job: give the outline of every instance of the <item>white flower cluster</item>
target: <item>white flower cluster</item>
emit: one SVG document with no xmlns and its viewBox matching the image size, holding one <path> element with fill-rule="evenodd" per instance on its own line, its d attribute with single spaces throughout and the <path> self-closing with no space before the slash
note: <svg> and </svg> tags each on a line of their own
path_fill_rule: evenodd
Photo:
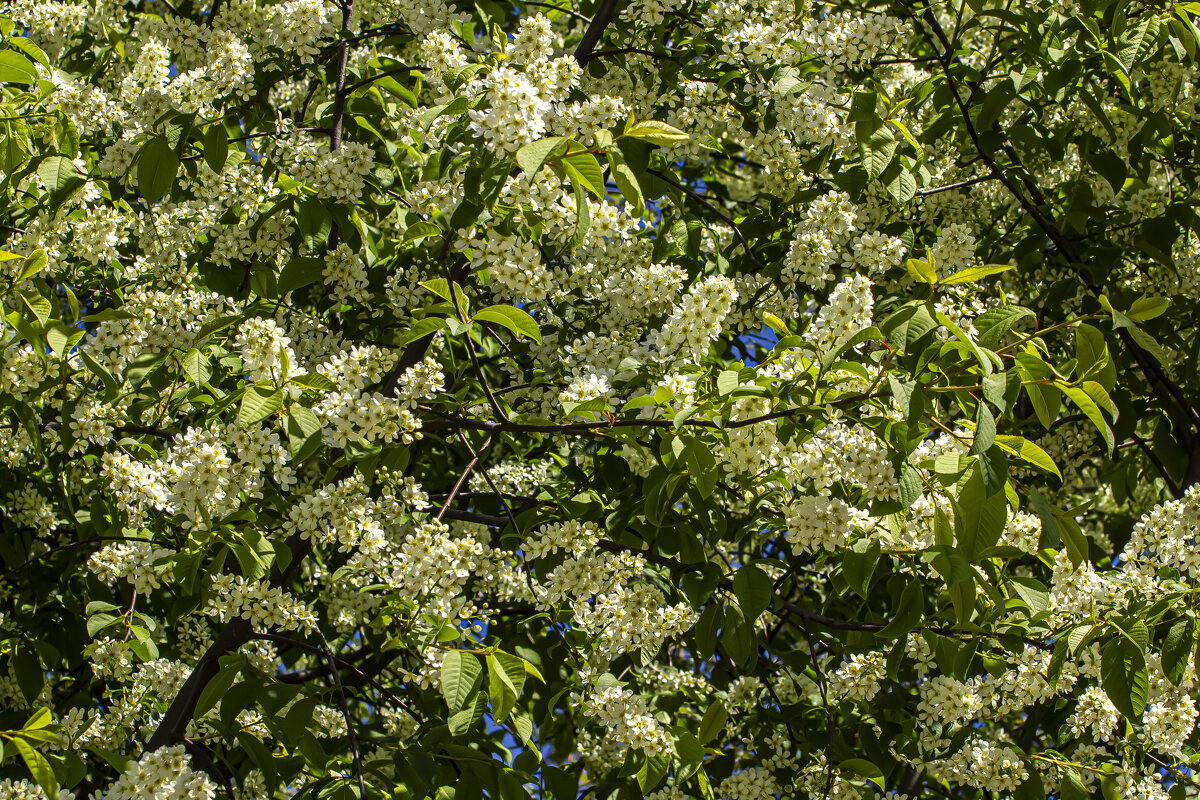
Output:
<svg viewBox="0 0 1200 800">
<path fill-rule="evenodd" d="M 487 479 L 480 473 L 473 474 L 468 484 L 472 491 L 490 491 L 488 480 L 501 493 L 516 495 L 524 495 L 535 494 L 542 484 L 550 479 L 555 466 L 550 460 L 528 462 L 520 461 L 506 461 L 491 467 L 486 471 Z"/>
<path fill-rule="evenodd" d="M 103 447 L 111 441 L 113 432 L 113 421 L 121 417 L 112 404 L 98 401 L 92 398 L 84 397 L 77 402 L 69 425 L 71 433 L 75 440 L 70 450 L 71 455 L 87 449 L 89 443 Z"/>
<path fill-rule="evenodd" d="M 697 616 L 688 603 L 666 605 L 664 593 L 648 583 L 636 583 L 631 587 L 617 586 L 605 593 L 597 595 L 593 603 L 577 603 L 573 605 L 575 623 L 593 638 L 598 658 L 611 660 L 622 654 L 640 650 L 648 654 L 656 653 L 664 641 L 687 631 L 695 624 Z"/>
<path fill-rule="evenodd" d="M 36 390 L 43 382 L 58 378 L 60 366 L 56 361 L 39 357 L 29 344 L 22 344 L 14 347 L 6 347 L 0 354 L 0 390 L 7 394 L 20 398 Z"/>
<path fill-rule="evenodd" d="M 1098 686 L 1090 686 L 1075 700 L 1073 712 L 1067 721 L 1073 735 L 1096 743 L 1111 741 L 1121 716 L 1104 690 Z"/>
<path fill-rule="evenodd" d="M 316 367 L 316 372 L 327 378 L 336 385 L 357 391 L 361 391 L 369 385 L 378 384 L 389 374 L 398 358 L 396 354 L 375 346 L 362 346 L 354 345 L 348 350 L 341 350 L 332 355 Z"/>
<path fill-rule="evenodd" d="M 129 512 L 132 520 L 141 519 L 149 506 L 169 514 L 183 514 L 187 519 L 185 527 L 204 528 L 239 508 L 243 496 L 259 497 L 269 469 L 277 482 L 286 488 L 296 481 L 289 465 L 291 458 L 290 450 L 280 442 L 279 433 L 260 427 L 243 430 L 231 424 L 223 427 L 190 428 L 173 442 L 162 460 L 146 463 L 138 462 L 123 452 L 103 454 L 101 473 L 106 479 L 121 508 Z"/>
<path fill-rule="evenodd" d="M 842 279 L 830 295 L 829 301 L 820 311 L 808 329 L 807 338 L 822 353 L 833 351 L 853 337 L 857 333 L 871 325 L 874 306 L 871 281 L 863 275 L 853 275 Z"/>
<path fill-rule="evenodd" d="M 7 495 L 5 504 L 10 518 L 17 526 L 35 531 L 40 536 L 44 536 L 57 528 L 57 522 L 53 506 L 32 486 L 24 486 L 15 492 Z"/>
<path fill-rule="evenodd" d="M 781 788 L 770 771 L 756 767 L 752 767 L 735 773 L 724 779 L 716 788 L 716 796 L 722 800 L 758 800 L 780 796 Z"/>
<path fill-rule="evenodd" d="M 1121 557 L 1125 571 L 1151 582 L 1156 571 L 1164 567 L 1173 567 L 1190 581 L 1200 578 L 1200 549 L 1196 546 L 1200 533 L 1200 484 L 1193 484 L 1186 491 L 1183 497 L 1155 507 L 1141 518 L 1135 527 Z"/>
<path fill-rule="evenodd" d="M 594 523 L 570 520 L 562 522 L 551 523 L 540 528 L 538 539 L 531 539 L 522 547 L 527 558 L 536 559 L 562 550 L 576 557 L 582 556 L 593 550 L 596 544 L 602 536 L 602 532 Z"/>
<path fill-rule="evenodd" d="M 337 484 L 323 487 L 297 500 L 289 511 L 289 518 L 283 529 L 288 535 L 299 533 L 301 537 L 323 545 L 336 545 L 343 552 L 356 548 L 368 556 L 378 552 L 385 544 L 384 532 L 378 517 L 377 503 L 368 496 L 366 483 L 361 475 L 356 474 Z"/>
<path fill-rule="evenodd" d="M 476 254 L 472 262 L 475 267 L 486 266 L 491 278 L 490 290 L 497 298 L 536 303 L 546 298 L 554 288 L 555 283 L 551 274 L 544 265 L 536 243 L 511 236 L 502 235 L 489 230 L 484 234 L 482 239 L 472 239 L 469 244 Z"/>
<path fill-rule="evenodd" d="M 366 176 L 374 169 L 373 152 L 367 145 L 356 142 L 343 142 L 337 150 L 331 150 L 328 143 L 296 134 L 277 142 L 277 150 L 282 168 L 289 172 L 296 180 L 315 190 L 318 196 L 334 202 L 354 203 L 363 192 Z M 296 0 L 300 2 L 319 2 L 322 0 Z"/>
<path fill-rule="evenodd" d="M 286 362 L 292 368 L 297 363 L 295 354 L 290 347 L 291 341 L 284 331 L 274 320 L 256 317 L 243 321 L 233 345 L 243 360 L 243 368 L 251 382 L 270 381 L 281 381 L 286 377 L 283 364 Z"/>
<path fill-rule="evenodd" d="M 468 115 L 473 131 L 486 139 L 490 147 L 502 156 L 513 153 L 523 145 L 543 137 L 555 102 L 562 101 L 577 83 L 582 70 L 573 57 L 565 56 L 551 59 L 552 36 L 548 20 L 539 15 L 522 19 L 518 32 L 511 42 L 495 44 L 508 47 L 507 59 L 512 63 L 525 63 L 523 72 L 507 65 L 495 67 L 485 77 L 472 81 L 466 90 L 471 93 L 484 93 L 487 100 L 483 108 L 469 110 Z"/>
<path fill-rule="evenodd" d="M 302 630 L 310 631 L 316 629 L 317 619 L 311 608 L 277 587 L 272 587 L 265 581 L 248 581 L 242 576 L 223 574 L 213 577 L 213 593 L 204 612 L 223 621 L 238 617 L 247 620 L 257 629 L 273 628 L 285 631 Z"/>
<path fill-rule="evenodd" d="M 947 675 L 936 675 L 925 680 L 920 686 L 920 700 L 917 710 L 918 720 L 927 725 L 937 723 L 943 724 L 964 723 L 974 719 L 983 707 L 983 700 L 974 681 L 964 682 Z"/>
<path fill-rule="evenodd" d="M 325 443 L 344 448 L 350 441 L 359 440 L 409 443 L 420 437 L 420 422 L 410 410 L 420 401 L 430 399 L 443 389 L 444 377 L 440 365 L 433 359 L 427 358 L 405 371 L 397 381 L 397 396 L 391 397 L 377 391 L 366 391 L 366 386 L 380 382 L 394 365 L 397 356 L 377 349 L 356 346 L 341 353 L 318 367 L 318 372 L 331 379 L 339 388 L 328 392 L 312 410 L 322 422 Z"/>
<path fill-rule="evenodd" d="M 432 399 L 444 389 L 445 377 L 440 364 L 433 358 L 427 357 L 406 370 L 399 378 L 397 388 L 397 398 L 409 408 L 414 408 L 418 402 Z"/>
<path fill-rule="evenodd" d="M 797 497 L 786 509 L 786 539 L 792 546 L 793 555 L 838 550 L 844 546 L 853 531 L 871 529 L 875 523 L 867 512 L 853 507 L 840 498 L 820 495 Z"/>
<path fill-rule="evenodd" d="M 723 323 L 739 297 L 733 281 L 726 276 L 710 276 L 693 286 L 660 329 L 651 333 L 645 344 L 655 351 L 658 358 L 665 366 L 684 360 L 698 361 L 704 356 L 713 340 L 721 333 Z"/>
<path fill-rule="evenodd" d="M 1029 773 L 1020 754 L 1012 747 L 995 743 L 982 738 L 975 738 L 949 758 L 933 762 L 931 769 L 946 779 L 994 793 L 1008 795 L 1029 778 Z"/>
<path fill-rule="evenodd" d="M 427 520 L 415 526 L 389 554 L 388 569 L 383 579 L 402 597 L 419 602 L 421 610 L 444 618 L 448 617 L 467 580 L 483 572 L 489 549 L 472 536 L 453 536 L 449 527 L 438 520 Z"/>
<path fill-rule="evenodd" d="M 887 14 L 853 13 L 846 12 L 815 15 L 804 26 L 804 43 L 814 54 L 819 54 L 830 69 L 840 71 L 873 59 L 894 38 L 896 31 L 902 28 L 900 21 Z"/>
<path fill-rule="evenodd" d="M 615 685 L 587 694 L 583 698 L 580 708 L 585 718 L 593 719 L 607 729 L 608 738 L 622 749 L 638 749 L 649 757 L 670 752 L 671 745 L 669 735 L 655 719 L 643 698 L 620 686 Z"/>
<path fill-rule="evenodd" d="M 160 586 L 160 576 L 155 574 L 155 563 L 171 554 L 170 550 L 155 547 L 145 542 L 118 542 L 106 546 L 92 554 L 87 563 L 88 569 L 106 584 L 113 584 L 118 580 L 123 580 L 131 584 L 136 591 L 143 594 Z"/>
<path fill-rule="evenodd" d="M 302 58 L 318 53 L 317 43 L 334 32 L 333 18 L 335 6 L 325 0 L 287 0 L 271 7 L 272 14 L 269 43 L 287 53 L 294 53 Z"/>
<path fill-rule="evenodd" d="M 121 309 L 132 318 L 108 320 L 100 323 L 94 336 L 85 339 L 81 346 L 100 363 L 116 375 L 122 372 L 129 361 L 144 353 L 154 350 L 177 349 L 191 347 L 200 328 L 206 323 L 229 312 L 226 299 L 215 293 L 198 291 L 186 287 L 170 291 L 153 290 L 134 285 L 125 294 L 125 302 Z M 188 226 L 179 225 L 180 236 L 188 234 Z"/>
<path fill-rule="evenodd" d="M 144 755 L 137 761 L 129 765 L 114 784 L 104 794 L 105 800 L 215 800 L 217 787 L 206 775 L 193 771 L 190 766 L 191 760 L 185 753 L 183 744 L 159 749 Z"/>
<path fill-rule="evenodd" d="M 810 482 L 814 489 L 826 495 L 835 483 L 843 482 L 863 487 L 868 498 L 884 500 L 894 498 L 896 490 L 894 471 L 887 449 L 870 429 L 861 425 L 848 425 L 834 418 L 784 458 L 781 465 L 795 484 Z"/>
<path fill-rule="evenodd" d="M 35 783 L 26 780 L 0 779 L 0 798 L 7 800 L 49 800 L 41 786 Z M 73 800 L 73 795 L 69 789 L 60 789 L 54 800 Z"/>
<path fill-rule="evenodd" d="M 827 690 L 830 700 L 844 700 L 862 702 L 870 701 L 882 688 L 881 683 L 886 676 L 885 652 L 877 651 L 863 654 L 854 654 L 834 672 L 829 675 Z"/>
<path fill-rule="evenodd" d="M 92 663 L 93 672 L 98 678 L 124 681 L 132 674 L 133 666 L 133 653 L 127 642 L 117 639 L 108 638 L 97 641 L 88 646 L 88 654 Z"/>
<path fill-rule="evenodd" d="M 969 226 L 963 223 L 953 223 L 943 228 L 936 242 L 929 250 L 930 255 L 941 278 L 950 273 L 964 268 L 969 265 L 974 257 L 976 240 Z"/>
<path fill-rule="evenodd" d="M 859 212 L 845 193 L 831 192 L 817 198 L 808 205 L 796 227 L 793 241 L 786 258 L 782 278 L 789 283 L 802 283 L 819 287 L 832 277 L 831 268 L 840 259 L 839 252 L 855 231 Z M 876 245 L 873 238 L 869 244 Z"/>
</svg>

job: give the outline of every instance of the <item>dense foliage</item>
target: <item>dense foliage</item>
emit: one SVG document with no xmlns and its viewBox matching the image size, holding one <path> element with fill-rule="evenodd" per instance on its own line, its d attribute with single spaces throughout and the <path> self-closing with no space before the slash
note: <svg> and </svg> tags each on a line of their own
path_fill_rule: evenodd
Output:
<svg viewBox="0 0 1200 800">
<path fill-rule="evenodd" d="M 1200 590 L 1200 248 L 1196 5 L 1117 0 L 855 0 L 619 0 L 498 3 L 493 0 L 6 0 L 0 7 L 0 509 L 0 798 L 560 798 L 1063 798 L 1195 797 L 1197 595 Z"/>
</svg>

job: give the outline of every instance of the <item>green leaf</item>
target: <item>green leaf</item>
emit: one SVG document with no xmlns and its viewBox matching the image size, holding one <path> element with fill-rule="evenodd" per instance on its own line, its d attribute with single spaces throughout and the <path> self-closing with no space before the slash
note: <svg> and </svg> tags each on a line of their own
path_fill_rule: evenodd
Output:
<svg viewBox="0 0 1200 800">
<path fill-rule="evenodd" d="M 885 789 L 884 782 L 884 774 L 882 770 L 874 764 L 866 759 L 856 758 L 851 758 L 840 763 L 838 769 L 844 772 L 852 772 L 876 784 L 881 791 Z"/>
<path fill-rule="evenodd" d="M 975 433 L 969 453 L 973 455 L 981 455 L 991 448 L 996 436 L 996 422 L 991 412 L 983 402 L 978 402 L 975 417 Z"/>
<path fill-rule="evenodd" d="M 877 117 L 878 93 L 873 91 L 857 90 L 852 92 L 850 108 L 846 118 L 847 122 L 873 122 Z"/>
<path fill-rule="evenodd" d="M 843 551 L 842 568 L 843 575 L 852 589 L 862 597 L 867 598 L 867 589 L 880 557 L 881 550 L 880 543 L 875 539 L 862 538 L 856 541 L 847 549 Z"/>
<path fill-rule="evenodd" d="M 18 649 L 12 657 L 11 664 L 21 693 L 28 703 L 32 704 L 40 694 L 44 684 L 45 676 L 42 664 L 37 652 L 32 646 L 25 645 Z"/>
<path fill-rule="evenodd" d="M 15 737 L 10 740 L 16 747 L 36 783 L 41 787 L 47 798 L 58 798 L 59 785 L 53 769 L 47 759 L 26 741 L 21 738 Z"/>
<path fill-rule="evenodd" d="M 573 186 L 573 191 L 576 203 L 576 222 L 570 246 L 572 252 L 578 249 L 585 241 L 590 226 L 591 216 L 591 210 L 587 200 L 586 191 L 581 183 L 575 182 Z"/>
<path fill-rule="evenodd" d="M 1075 374 L 1079 380 L 1089 377 L 1111 386 L 1115 385 L 1116 371 L 1112 364 L 1104 335 L 1093 326 L 1082 323 L 1075 327 L 1075 351 L 1076 363 Z"/>
<path fill-rule="evenodd" d="M 212 123 L 205 132 L 203 147 L 204 160 L 213 172 L 220 173 L 228 159 L 229 148 L 226 130 L 221 123 Z"/>
<path fill-rule="evenodd" d="M 567 174 L 574 183 L 582 186 L 597 197 L 602 198 L 607 194 L 602 170 L 598 161 L 592 153 L 586 150 L 578 150 L 562 157 L 561 163 Z"/>
<path fill-rule="evenodd" d="M 729 714 L 722 700 L 718 698 L 709 705 L 701 721 L 698 731 L 698 739 L 701 744 L 706 744 L 714 739 L 723 730 L 729 718 Z"/>
<path fill-rule="evenodd" d="M 323 251 L 327 246 L 333 225 L 332 214 L 326 205 L 317 198 L 308 198 L 296 203 L 295 213 L 297 224 L 303 243 L 311 252 L 318 253 Z M 314 257 L 312 260 L 319 261 L 323 272 L 324 259 Z M 285 293 L 280 289 L 280 295 Z"/>
<path fill-rule="evenodd" d="M 23 731 L 37 730 L 48 726 L 53 723 L 53 714 L 49 708 L 41 707 L 36 710 L 22 726 Z"/>
<path fill-rule="evenodd" d="M 1144 296 L 1137 299 L 1125 313 L 1127 317 L 1137 322 L 1144 322 L 1157 317 L 1164 313 L 1170 305 L 1171 301 L 1169 298 Z"/>
<path fill-rule="evenodd" d="M 881 124 L 864 138 L 860 138 L 860 143 L 863 153 L 863 165 L 871 178 L 877 178 L 881 175 L 891 162 L 896 149 L 896 140 L 890 129 Z"/>
<path fill-rule="evenodd" d="M 529 314 L 523 310 L 509 305 L 492 305 L 475 313 L 474 320 L 478 322 L 492 322 L 503 326 L 519 336 L 525 336 L 541 344 L 542 340 L 540 331 L 537 324 Z"/>
<path fill-rule="evenodd" d="M 1149 688 L 1148 675 L 1144 656 L 1140 648 L 1124 636 L 1117 636 L 1108 642 L 1101 650 L 1101 682 L 1113 705 L 1132 722 L 1139 721 L 1146 707 Z"/>
<path fill-rule="evenodd" d="M 178 156 L 165 136 L 156 136 L 148 141 L 139 152 L 137 164 L 137 187 L 148 204 L 153 204 L 167 196 L 173 185 L 180 162 Z"/>
<path fill-rule="evenodd" d="M 52 155 L 44 159 L 38 166 L 38 175 L 52 194 L 60 194 L 66 191 L 74 184 L 80 181 L 79 173 L 72 159 L 59 155 Z"/>
<path fill-rule="evenodd" d="M 951 285 L 975 282 L 985 277 L 1014 269 L 1012 265 L 998 265 L 991 264 L 979 266 L 968 267 L 940 280 L 939 285 Z"/>
<path fill-rule="evenodd" d="M 0 83 L 20 84 L 33 85 L 37 83 L 37 72 L 33 62 L 20 54 L 10 50 L 0 51 Z"/>
<path fill-rule="evenodd" d="M 607 152 L 610 174 L 618 189 L 627 202 L 627 208 L 632 215 L 640 214 L 644 205 L 643 195 L 637 177 L 616 148 L 611 148 Z"/>
<path fill-rule="evenodd" d="M 314 412 L 307 408 L 298 404 L 293 404 L 285 420 L 285 429 L 289 438 L 289 446 L 295 463 L 299 464 L 311 457 L 319 448 L 322 442 L 322 424 Z"/>
<path fill-rule="evenodd" d="M 493 716 L 497 723 L 502 723 L 508 716 L 515 704 L 518 694 L 511 681 L 502 669 L 496 665 L 493 653 L 487 655 L 489 684 L 489 694 Z"/>
<path fill-rule="evenodd" d="M 482 668 L 476 655 L 458 650 L 451 650 L 446 653 L 441 669 L 442 693 L 449 709 L 453 712 L 461 711 L 472 701 L 482 684 Z"/>
<path fill-rule="evenodd" d="M 1007 522 L 1007 501 L 1003 491 L 988 495 L 982 476 L 976 470 L 965 483 L 955 503 L 955 525 L 959 551 L 971 563 L 975 563 L 980 553 L 994 546 L 999 539 Z"/>
<path fill-rule="evenodd" d="M 640 140 L 659 145 L 668 145 L 689 140 L 690 135 L 665 123 L 657 121 L 645 121 L 636 123 L 625 130 L 623 136 Z"/>
<path fill-rule="evenodd" d="M 716 460 L 707 444 L 699 439 L 694 439 L 689 442 L 685 451 L 685 456 L 687 467 L 701 497 L 706 498 L 712 495 L 719 478 L 719 473 Z"/>
<path fill-rule="evenodd" d="M 279 273 L 276 283 L 276 292 L 279 297 L 284 297 L 289 293 L 321 280 L 324 275 L 325 263 L 323 259 L 316 257 L 293 256 Z"/>
<path fill-rule="evenodd" d="M 242 396 L 238 416 L 238 426 L 244 428 L 257 423 L 271 416 L 283 406 L 283 395 L 281 391 L 270 385 L 255 385 L 247 388 Z"/>
<path fill-rule="evenodd" d="M 1099 407 L 1090 394 L 1080 387 L 1070 385 L 1060 382 L 1054 384 L 1077 406 L 1099 431 L 1105 442 L 1110 454 L 1113 450 L 1115 443 L 1114 434 L 1104 417 Z"/>
<path fill-rule="evenodd" d="M 47 255 L 45 250 L 39 248 L 28 256 L 17 277 L 15 282 L 18 284 L 38 274 L 47 267 Z"/>
<path fill-rule="evenodd" d="M 897 162 L 893 162 L 882 177 L 887 180 L 885 187 L 888 193 L 896 203 L 902 205 L 907 203 L 915 196 L 918 186 L 916 179 Z M 894 171 L 895 173 L 889 180 L 888 175 Z"/>
<path fill-rule="evenodd" d="M 990 351 L 985 351 L 973 340 L 954 322 L 944 312 L 938 311 L 935 315 L 935 320 L 952 332 L 956 338 L 970 349 L 975 356 L 981 367 L 985 376 L 992 374 L 995 362 L 999 362 L 999 357 Z M 995 366 L 1003 367 L 1003 363 L 996 363 Z"/>
<path fill-rule="evenodd" d="M 704 760 L 705 750 L 696 736 L 686 731 L 681 731 L 676 734 L 675 741 L 675 750 L 679 765 L 676 775 L 676 781 L 681 784 L 689 779 L 701 769 Z"/>
<path fill-rule="evenodd" d="M 1017 576 L 1013 576 L 1009 579 L 1015 592 L 1031 609 L 1035 615 L 1047 609 L 1049 604 L 1049 592 L 1043 584 L 1033 578 Z"/>
<path fill-rule="evenodd" d="M 404 242 L 410 242 L 434 236 L 439 237 L 443 235 L 444 231 L 442 227 L 433 222 L 427 221 L 417 221 L 407 227 L 403 239 Z"/>
<path fill-rule="evenodd" d="M 1091 791 L 1084 786 L 1077 768 L 1067 767 L 1060 770 L 1061 779 L 1059 797 L 1063 800 L 1091 800 Z"/>
<path fill-rule="evenodd" d="M 646 756 L 636 775 L 638 784 L 643 794 L 649 794 L 667 775 L 670 765 L 670 760 L 667 755 L 659 754 L 651 756 Z"/>
<path fill-rule="evenodd" d="M 206 383 L 212 377 L 212 368 L 208 357 L 196 348 L 189 348 L 183 355 L 181 359 L 181 365 L 185 373 L 195 386 L 199 387 Z"/>
<path fill-rule="evenodd" d="M 893 346 L 909 352 L 915 343 L 936 327 L 936 323 L 923 303 L 912 303 L 904 306 L 889 315 L 879 326 L 885 338 Z"/>
<path fill-rule="evenodd" d="M 913 279 L 920 283 L 929 284 L 935 284 L 937 280 L 936 270 L 931 262 L 919 259 L 912 258 L 907 260 L 906 265 L 908 273 Z"/>
<path fill-rule="evenodd" d="M 410 330 L 403 334 L 396 342 L 397 347 L 402 347 L 431 335 L 445 327 L 445 318 L 439 317 L 427 317 L 416 321 Z"/>
<path fill-rule="evenodd" d="M 1188 617 L 1177 621 L 1169 630 L 1163 642 L 1161 650 L 1161 661 L 1164 673 L 1171 683 L 1178 686 L 1185 673 L 1195 640 L 1195 620 Z"/>
<path fill-rule="evenodd" d="M 45 334 L 47 343 L 54 354 L 60 357 L 66 352 L 71 336 L 79 331 L 71 328 L 64 323 L 57 321 L 48 326 Z"/>
<path fill-rule="evenodd" d="M 753 624 L 772 602 L 774 594 L 773 580 L 761 569 L 753 564 L 746 564 L 738 570 L 733 581 L 733 589 L 744 616 L 748 623 Z"/>
<path fill-rule="evenodd" d="M 555 136 L 539 140 L 525 145 L 518 149 L 515 156 L 516 163 L 532 180 L 540 171 L 547 159 L 569 140 L 565 137 Z"/>
<path fill-rule="evenodd" d="M 24 292 L 19 294 L 22 300 L 38 321 L 40 325 L 45 326 L 52 312 L 52 307 L 49 300 L 39 294 L 28 294 Z"/>
<path fill-rule="evenodd" d="M 220 661 L 221 666 L 216 675 L 205 685 L 201 691 L 193 712 L 193 719 L 202 719 L 208 711 L 217 706 L 232 686 L 246 663 L 245 656 L 235 654 L 222 657 Z"/>
<path fill-rule="evenodd" d="M 725 396 L 730 394 L 740 386 L 740 373 L 736 370 L 722 370 L 718 375 L 716 379 L 716 386 L 719 396 Z"/>
<path fill-rule="evenodd" d="M 1004 451 L 1021 459 L 1045 471 L 1053 474 L 1062 481 L 1062 475 L 1050 455 L 1038 445 L 1020 436 L 1008 435 L 997 435 L 994 442 Z"/>
<path fill-rule="evenodd" d="M 893 618 L 878 635 L 883 638 L 892 639 L 904 637 L 920 623 L 924 615 L 924 588 L 920 581 L 915 579 L 909 579 L 906 584 L 901 594 L 899 604 L 893 611 Z"/>
<path fill-rule="evenodd" d="M 493 716 L 498 723 L 503 722 L 512 710 L 522 690 L 526 674 L 523 660 L 516 656 L 498 650 L 486 656 L 489 680 L 489 694 L 493 711 Z"/>
</svg>

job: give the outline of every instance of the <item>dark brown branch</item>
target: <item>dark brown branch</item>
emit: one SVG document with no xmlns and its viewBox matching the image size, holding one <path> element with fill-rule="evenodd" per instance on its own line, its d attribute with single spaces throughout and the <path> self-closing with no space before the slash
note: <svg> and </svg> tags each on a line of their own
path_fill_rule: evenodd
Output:
<svg viewBox="0 0 1200 800">
<path fill-rule="evenodd" d="M 478 453 L 472 452 L 472 458 L 468 463 L 452 488 L 441 508 L 434 518 L 440 521 L 445 516 L 458 491 L 479 462 L 481 456 L 490 446 L 494 438 L 490 433 Z M 461 440 L 463 436 L 461 431 L 456 431 Z"/>
<path fill-rule="evenodd" d="M 159 725 L 147 743 L 145 753 L 183 741 L 188 723 L 192 720 L 197 702 L 203 689 L 218 672 L 220 657 L 236 650 L 251 640 L 252 631 L 248 621 L 238 617 L 225 626 L 202 656 L 174 699 Z"/>
<path fill-rule="evenodd" d="M 602 36 L 605 29 L 615 16 L 617 8 L 617 0 L 602 0 L 601 5 L 587 27 L 574 55 L 579 65 L 585 68 L 593 56 L 594 51 Z"/>
<path fill-rule="evenodd" d="M 924 190 L 917 192 L 917 196 L 923 197 L 973 186 L 988 181 L 996 179 L 996 175 L 990 174 L 972 179 Z"/>
<path fill-rule="evenodd" d="M 1144 438 L 1135 433 L 1131 433 L 1131 437 L 1143 451 L 1148 459 L 1154 466 L 1166 484 L 1173 497 L 1179 499 L 1183 497 L 1185 493 L 1183 488 L 1177 485 L 1170 475 L 1165 465 L 1153 451 Z"/>
</svg>

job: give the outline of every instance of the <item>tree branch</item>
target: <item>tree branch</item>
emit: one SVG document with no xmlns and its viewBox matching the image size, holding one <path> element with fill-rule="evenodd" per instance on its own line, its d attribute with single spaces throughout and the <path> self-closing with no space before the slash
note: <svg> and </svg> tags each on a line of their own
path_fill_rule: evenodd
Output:
<svg viewBox="0 0 1200 800">
<path fill-rule="evenodd" d="M 602 36 L 606 27 L 616 15 L 618 0 L 602 0 L 601 4 L 588 26 L 574 54 L 576 61 L 585 68 L 593 56 L 594 51 Z"/>
</svg>

